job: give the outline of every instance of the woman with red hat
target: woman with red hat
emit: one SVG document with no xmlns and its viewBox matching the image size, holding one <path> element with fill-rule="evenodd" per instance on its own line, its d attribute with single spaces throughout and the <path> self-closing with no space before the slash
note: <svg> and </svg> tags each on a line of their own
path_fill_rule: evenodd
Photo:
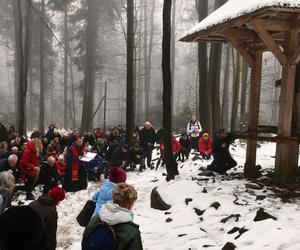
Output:
<svg viewBox="0 0 300 250">
<path fill-rule="evenodd" d="M 58 187 L 55 187 L 49 191 L 47 195 L 41 196 L 37 199 L 39 200 L 34 201 L 29 204 L 29 207 L 33 208 L 40 216 L 45 226 L 45 228 L 47 236 L 46 249 L 49 250 L 55 250 L 56 248 L 56 238 L 57 226 L 58 216 L 56 207 L 65 197 L 65 192 L 62 188 Z"/>
</svg>

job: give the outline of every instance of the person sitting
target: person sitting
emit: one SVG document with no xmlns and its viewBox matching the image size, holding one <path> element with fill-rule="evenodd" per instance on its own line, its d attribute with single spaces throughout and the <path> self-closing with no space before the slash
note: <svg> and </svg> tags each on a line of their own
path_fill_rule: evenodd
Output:
<svg viewBox="0 0 300 250">
<path fill-rule="evenodd" d="M 6 210 L 0 217 L 0 248 L 4 250 L 37 250 L 46 249 L 46 237 L 47 239 L 45 228 L 42 220 L 39 214 L 32 208 L 28 206 L 13 206 Z"/>
<path fill-rule="evenodd" d="M 14 154 L 11 154 L 8 158 L 2 159 L 0 161 L 0 172 L 5 171 L 9 171 L 14 175 L 16 183 L 17 181 L 18 183 L 19 177 L 18 160 L 18 156 Z"/>
<path fill-rule="evenodd" d="M 109 249 L 124 250 L 142 250 L 143 248 L 138 224 L 133 223 L 133 218 L 132 211 L 134 204 L 137 199 L 137 191 L 131 186 L 125 183 L 119 183 L 113 191 L 113 200 L 104 204 L 100 211 L 98 216 L 94 216 L 85 229 L 82 242 L 82 250 L 86 250 L 91 249 L 92 245 L 96 249 L 104 249 L 111 250 Z"/>
<path fill-rule="evenodd" d="M 56 206 L 60 204 L 59 203 L 64 200 L 65 196 L 65 192 L 62 188 L 58 187 L 54 187 L 49 191 L 47 195 L 43 195 L 39 197 L 36 201 L 30 202 L 29 207 L 33 208 L 40 216 L 45 226 L 45 228 L 47 236 L 46 247 L 45 249 L 50 250 L 55 250 L 56 248 L 56 242 L 57 225 L 58 217 Z"/>
<path fill-rule="evenodd" d="M 98 155 L 103 158 L 105 157 L 107 149 L 107 144 L 106 146 L 105 142 L 103 138 L 98 138 L 96 142 L 96 143 L 92 149 L 92 150 L 97 152 L 97 156 Z"/>
<path fill-rule="evenodd" d="M 210 170 L 221 174 L 225 174 L 228 170 L 236 166 L 237 162 L 233 159 L 229 151 L 229 147 L 230 145 L 234 140 L 234 138 L 232 134 L 227 131 L 227 129 L 220 129 L 218 133 L 216 135 L 213 141 L 213 155 L 214 159 L 212 163 L 208 166 L 208 170 Z"/>
<path fill-rule="evenodd" d="M 88 180 L 93 181 L 99 181 L 100 179 L 100 177 L 103 171 L 104 165 L 102 157 L 98 156 L 100 155 L 95 155 L 97 156 L 92 160 L 88 162 Z"/>
<path fill-rule="evenodd" d="M 126 182 L 127 175 L 126 174 L 125 170 L 120 167 L 114 167 L 110 169 L 109 174 L 109 180 L 105 180 L 98 190 L 93 196 L 92 199 L 96 204 L 93 216 L 98 215 L 99 212 L 103 205 L 107 202 L 112 200 L 112 194 L 114 189 L 118 183 L 122 183 Z"/>
<path fill-rule="evenodd" d="M 181 146 L 181 150 L 179 154 L 179 157 L 182 162 L 186 161 L 185 160 L 184 158 L 188 159 L 191 151 L 191 144 L 190 139 L 187 133 L 185 132 L 183 132 L 180 137 L 179 142 Z"/>
<path fill-rule="evenodd" d="M 117 148 L 116 148 L 112 154 L 111 159 L 111 166 L 121 166 L 126 169 L 126 167 L 128 163 L 129 158 L 129 154 L 128 145 L 126 144 L 122 144 Z"/>
<path fill-rule="evenodd" d="M 47 194 L 49 190 L 58 185 L 59 181 L 60 181 L 60 177 L 57 171 L 56 166 L 56 161 L 54 157 L 53 156 L 49 156 L 46 162 L 43 163 L 39 174 L 40 180 L 40 184 L 43 184 L 44 186 L 43 193 L 46 194 Z"/>
<path fill-rule="evenodd" d="M 134 143 L 133 147 L 131 147 L 129 154 L 129 161 L 130 169 L 133 171 L 136 167 L 136 165 L 139 165 L 139 171 L 142 172 L 145 167 L 145 157 L 143 149 L 140 145 L 139 143 Z"/>
<path fill-rule="evenodd" d="M 13 175 L 9 172 L 7 171 L 3 171 L 5 172 L 0 172 L 0 215 L 3 213 L 6 208 L 10 206 L 11 200 L 13 196 L 15 188 L 15 179 Z"/>
<path fill-rule="evenodd" d="M 212 147 L 213 141 L 211 137 L 210 137 L 208 133 L 204 133 L 202 137 L 200 138 L 199 142 L 199 146 L 198 146 L 200 154 L 201 155 L 203 159 L 210 159 L 212 154 Z"/>
<path fill-rule="evenodd" d="M 63 154 L 60 154 L 57 161 L 56 162 L 56 169 L 62 179 L 63 179 L 66 173 L 66 163 L 65 158 Z"/>
</svg>

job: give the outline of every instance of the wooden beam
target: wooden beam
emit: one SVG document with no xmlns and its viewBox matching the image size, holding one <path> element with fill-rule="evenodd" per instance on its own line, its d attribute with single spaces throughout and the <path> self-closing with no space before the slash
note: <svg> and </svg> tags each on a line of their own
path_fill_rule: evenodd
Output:
<svg viewBox="0 0 300 250">
<path fill-rule="evenodd" d="M 278 45 L 267 31 L 262 20 L 257 19 L 253 19 L 246 25 L 250 28 L 256 31 L 256 32 L 260 38 L 265 44 L 269 50 L 273 53 L 279 62 L 283 65 L 287 63 L 287 57 Z"/>
<path fill-rule="evenodd" d="M 297 49 L 294 51 L 291 59 L 291 63 L 294 65 L 298 64 L 298 63 L 300 60 L 300 45 L 298 45 Z"/>
<path fill-rule="evenodd" d="M 260 97 L 261 89 L 262 65 L 262 52 L 255 51 L 254 58 L 253 66 L 251 70 L 251 83 L 250 87 L 249 108 L 249 123 L 248 128 L 249 134 L 253 137 L 249 139 L 247 144 L 246 161 L 244 171 L 246 175 L 251 175 L 251 171 L 256 165 L 256 160 L 257 140 L 254 138 L 257 137 L 258 122 L 259 118 Z"/>
<path fill-rule="evenodd" d="M 231 31 L 232 30 L 225 30 L 223 33 L 224 37 L 226 37 L 226 38 L 231 44 L 240 54 L 245 60 L 250 67 L 253 68 L 254 66 L 254 59 L 252 54 L 248 51 L 241 45 L 239 40 L 236 37 Z"/>
<path fill-rule="evenodd" d="M 282 137 L 276 136 L 272 137 L 264 136 L 255 136 L 248 134 L 241 134 L 239 133 L 234 135 L 237 139 L 251 140 L 267 142 L 271 142 L 278 143 L 278 142 L 283 143 L 290 145 L 298 145 L 300 144 L 300 140 L 299 138 L 291 137 Z"/>
<path fill-rule="evenodd" d="M 290 29 L 290 25 L 289 21 L 284 20 L 270 19 L 264 19 L 256 18 L 258 19 L 253 19 L 260 23 L 264 23 L 263 24 L 266 30 L 271 31 L 286 31 Z"/>
</svg>

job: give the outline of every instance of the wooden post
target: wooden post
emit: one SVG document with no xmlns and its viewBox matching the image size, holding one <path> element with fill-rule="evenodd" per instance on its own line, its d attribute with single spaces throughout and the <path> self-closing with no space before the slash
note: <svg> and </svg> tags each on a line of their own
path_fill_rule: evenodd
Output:
<svg viewBox="0 0 300 250">
<path fill-rule="evenodd" d="M 254 62 L 252 66 L 251 77 L 250 95 L 249 108 L 249 120 L 248 131 L 251 136 L 256 137 L 258 128 L 259 111 L 260 101 L 261 84 L 262 64 L 262 51 L 256 51 L 254 55 Z M 256 161 L 257 139 L 249 139 L 247 145 L 246 161 L 244 169 L 245 175 L 251 176 L 251 170 L 253 170 L 256 165 Z"/>
<path fill-rule="evenodd" d="M 299 37 L 297 31 L 289 31 L 287 34 L 285 53 L 287 57 L 287 62 L 283 66 L 281 92 L 279 117 L 278 130 L 277 132 L 278 136 L 291 137 L 291 129 L 293 109 L 294 99 L 295 83 L 296 69 L 296 65 L 292 61 L 293 53 L 296 49 L 298 45 Z M 290 178 L 298 164 L 298 155 L 299 147 L 290 145 L 284 143 L 278 142 L 276 150 L 275 173 L 278 178 L 280 182 L 284 183 Z"/>
</svg>

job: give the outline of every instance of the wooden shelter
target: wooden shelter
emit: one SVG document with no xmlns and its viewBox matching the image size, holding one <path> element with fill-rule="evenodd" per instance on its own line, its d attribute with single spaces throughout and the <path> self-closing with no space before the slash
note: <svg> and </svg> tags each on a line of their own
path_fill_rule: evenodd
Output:
<svg viewBox="0 0 300 250">
<path fill-rule="evenodd" d="M 249 108 L 249 121 L 247 133 L 241 136 L 248 140 L 245 168 L 245 173 L 249 175 L 254 171 L 256 164 L 256 159 L 257 141 L 272 141 L 277 143 L 276 151 L 275 172 L 281 182 L 285 182 L 292 176 L 293 172 L 298 165 L 299 143 L 299 114 L 299 106 L 300 102 L 299 93 L 295 89 L 296 66 L 300 59 L 300 0 L 249 0 L 245 1 L 237 0 L 230 0 L 189 31 L 184 34 L 180 41 L 189 42 L 229 42 L 241 55 L 251 68 L 251 78 Z M 271 51 L 282 66 L 282 74 L 280 104 L 278 127 L 271 128 L 259 126 L 259 114 L 261 83 L 262 65 L 262 56 L 265 51 Z M 263 137 L 258 135 L 262 132 L 277 132 L 277 136 L 273 137 Z"/>
</svg>

